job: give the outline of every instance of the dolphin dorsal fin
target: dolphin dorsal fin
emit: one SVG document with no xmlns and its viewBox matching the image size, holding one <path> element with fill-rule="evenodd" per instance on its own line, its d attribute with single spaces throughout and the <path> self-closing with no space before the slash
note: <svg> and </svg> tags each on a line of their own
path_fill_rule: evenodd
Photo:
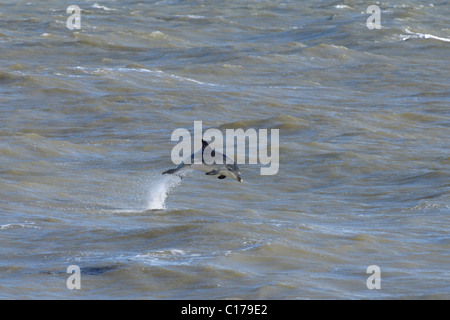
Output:
<svg viewBox="0 0 450 320">
<path fill-rule="evenodd" d="M 203 150 L 209 145 L 207 141 L 206 143 L 206 141 L 202 139 L 202 148 Z"/>
<path fill-rule="evenodd" d="M 206 147 L 209 146 L 209 143 L 202 139 L 202 152 L 204 152 Z M 215 157 L 215 149 L 212 149 L 211 154 L 212 157 Z"/>
</svg>

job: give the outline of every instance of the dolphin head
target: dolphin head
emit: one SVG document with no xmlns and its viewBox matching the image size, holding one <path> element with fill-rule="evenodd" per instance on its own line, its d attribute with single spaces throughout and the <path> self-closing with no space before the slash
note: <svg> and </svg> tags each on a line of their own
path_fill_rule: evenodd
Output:
<svg viewBox="0 0 450 320">
<path fill-rule="evenodd" d="M 222 174 L 230 177 L 240 182 L 243 182 L 242 176 L 237 165 L 238 164 L 232 163 L 234 164 L 226 164 L 224 170 L 221 171 Z"/>
</svg>

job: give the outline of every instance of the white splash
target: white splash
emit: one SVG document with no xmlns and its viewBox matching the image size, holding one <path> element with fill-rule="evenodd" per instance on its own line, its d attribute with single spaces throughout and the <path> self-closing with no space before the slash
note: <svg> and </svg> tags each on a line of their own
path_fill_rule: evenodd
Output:
<svg viewBox="0 0 450 320">
<path fill-rule="evenodd" d="M 96 4 L 92 5 L 92 8 L 101 9 L 105 10 L 106 11 L 116 10 L 118 9 L 109 8 L 105 6 L 101 5 L 97 4 L 99 3 L 94 3 Z"/>
<path fill-rule="evenodd" d="M 406 36 L 402 37 L 402 41 L 405 41 L 411 38 L 432 39 L 446 42 L 450 42 L 450 40 L 449 38 L 441 37 L 430 34 L 426 34 L 414 32 L 406 28 L 405 27 L 404 32 L 405 32 L 411 35 L 412 36 Z"/>
<path fill-rule="evenodd" d="M 155 181 L 150 190 L 148 196 L 148 200 L 146 210 L 158 210 L 165 209 L 165 202 L 168 195 L 171 191 L 181 183 L 181 178 L 177 176 L 173 175 L 165 175 L 159 180 Z"/>
<path fill-rule="evenodd" d="M 0 225 L 0 230 L 18 228 L 41 228 L 38 226 L 36 226 L 34 222 L 28 222 L 26 221 L 22 223 L 12 223 L 8 224 Z"/>
</svg>

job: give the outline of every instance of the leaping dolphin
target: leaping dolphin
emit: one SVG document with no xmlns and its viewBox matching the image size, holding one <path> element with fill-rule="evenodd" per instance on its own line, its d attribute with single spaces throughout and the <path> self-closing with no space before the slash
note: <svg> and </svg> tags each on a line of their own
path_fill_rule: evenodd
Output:
<svg viewBox="0 0 450 320">
<path fill-rule="evenodd" d="M 187 161 L 185 160 L 179 165 L 173 169 L 169 169 L 161 174 L 174 174 L 178 172 L 182 174 L 183 170 L 192 169 L 200 171 L 205 172 L 206 175 L 219 175 L 217 179 L 224 179 L 228 176 L 240 182 L 243 181 L 238 165 L 230 158 L 224 154 L 214 150 L 209 150 L 212 157 L 218 157 L 223 159 L 222 164 L 207 164 L 204 159 L 204 154 L 205 148 L 211 148 L 206 141 L 202 140 L 202 149 L 194 153 L 190 157 L 190 164 L 184 163 Z M 196 164 L 193 160 L 201 155 L 198 153 L 201 153 L 202 164 Z"/>
</svg>

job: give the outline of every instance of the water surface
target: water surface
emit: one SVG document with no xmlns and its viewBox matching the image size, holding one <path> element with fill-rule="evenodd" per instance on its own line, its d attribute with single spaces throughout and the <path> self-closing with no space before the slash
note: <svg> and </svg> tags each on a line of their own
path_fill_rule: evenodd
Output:
<svg viewBox="0 0 450 320">
<path fill-rule="evenodd" d="M 449 27 L 450 5 L 446 2 L 425 3 L 418 1 L 384 2 L 380 5 L 382 29 L 369 30 L 366 25 L 368 1 L 131 1 L 76 1 L 81 10 L 81 29 L 70 31 L 66 26 L 68 1 L 48 1 L 38 5 L 24 1 L 0 1 L 0 297 L 6 299 L 228 299 L 450 299 L 449 256 L 450 190 Z M 280 169 L 275 176 L 261 176 L 260 165 L 241 164 L 244 184 L 230 179 L 219 180 L 197 172 L 183 179 L 160 174 L 171 167 L 170 153 L 175 144 L 169 139 L 175 128 L 193 129 L 193 121 L 203 121 L 204 128 L 280 129 Z M 68 265 L 81 267 L 81 291 L 66 288 Z M 381 289 L 368 290 L 366 283 L 370 264 L 381 268 Z"/>
</svg>

